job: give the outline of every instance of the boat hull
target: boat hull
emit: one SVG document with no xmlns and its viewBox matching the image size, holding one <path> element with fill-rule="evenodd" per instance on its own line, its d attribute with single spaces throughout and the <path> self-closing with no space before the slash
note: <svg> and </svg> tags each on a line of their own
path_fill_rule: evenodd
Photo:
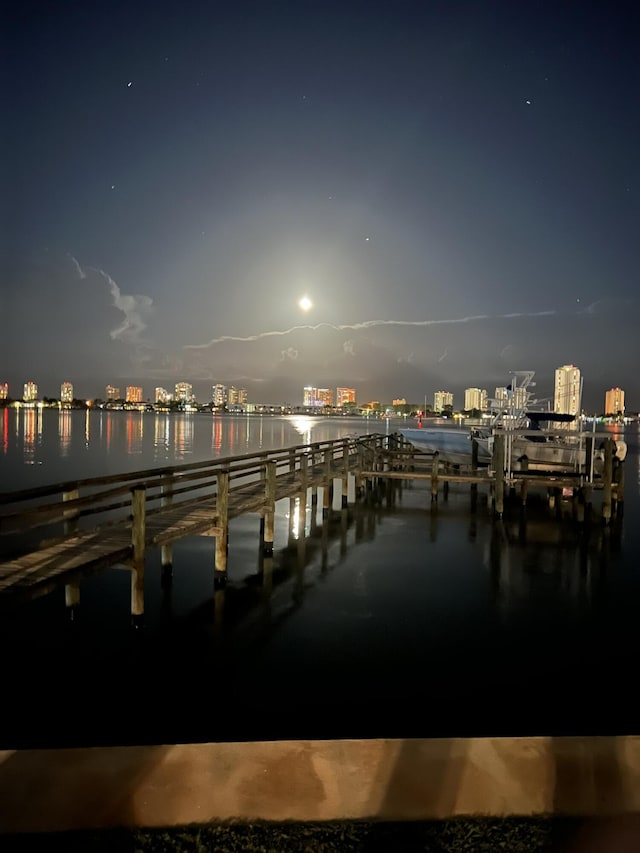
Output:
<svg viewBox="0 0 640 853">
<path fill-rule="evenodd" d="M 470 432 L 453 429 L 441 429 L 423 428 L 421 429 L 403 429 L 399 432 L 418 450 L 425 453 L 438 453 L 440 459 L 454 464 L 465 465 L 471 464 L 472 458 L 472 444 Z M 478 464 L 487 464 L 490 460 L 490 455 L 487 449 L 479 445 L 478 450 Z"/>
</svg>

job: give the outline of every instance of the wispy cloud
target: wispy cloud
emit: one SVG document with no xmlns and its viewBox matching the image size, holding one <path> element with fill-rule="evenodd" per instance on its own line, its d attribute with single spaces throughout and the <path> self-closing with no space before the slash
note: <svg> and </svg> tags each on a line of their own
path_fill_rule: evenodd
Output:
<svg viewBox="0 0 640 853">
<path fill-rule="evenodd" d="M 75 257 L 71 255 L 69 255 L 70 260 L 77 274 L 80 279 L 86 279 L 86 274 Z"/>
<path fill-rule="evenodd" d="M 69 255 L 72 264 L 79 278 L 86 279 L 88 271 L 95 273 L 104 279 L 108 284 L 113 301 L 113 306 L 123 313 L 124 317 L 120 325 L 110 331 L 111 340 L 123 340 L 136 344 L 143 343 L 142 332 L 146 329 L 147 325 L 144 319 L 153 309 L 153 300 L 145 295 L 123 294 L 120 288 L 110 275 L 100 268 L 90 267 L 83 268 L 74 256 Z"/>
<path fill-rule="evenodd" d="M 267 331 L 248 336 L 222 336 L 214 338 L 203 344 L 191 344 L 185 345 L 185 349 L 202 349 L 226 342 L 253 342 L 271 337 L 286 336 L 298 331 L 307 329 L 314 331 L 325 328 L 337 331 L 355 331 L 379 327 L 424 327 L 454 325 L 499 319 L 518 319 L 551 316 L 556 314 L 555 310 L 530 313 L 513 313 L 498 315 L 475 315 L 461 318 L 413 321 L 393 320 L 373 320 L 352 324 L 336 325 L 328 323 L 298 325 L 285 330 L 277 330 Z"/>
<path fill-rule="evenodd" d="M 290 347 L 281 351 L 281 361 L 291 360 L 294 361 L 298 359 L 299 351 L 293 347 Z"/>
</svg>

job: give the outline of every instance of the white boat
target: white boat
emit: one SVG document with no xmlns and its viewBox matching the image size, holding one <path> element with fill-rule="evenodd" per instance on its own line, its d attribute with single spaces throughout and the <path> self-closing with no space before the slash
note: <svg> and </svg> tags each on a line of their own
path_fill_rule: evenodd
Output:
<svg viewBox="0 0 640 853">
<path fill-rule="evenodd" d="M 455 428 L 443 429 L 424 427 L 411 429 L 401 429 L 400 433 L 417 449 L 426 453 L 438 453 L 440 459 L 458 465 L 470 465 L 472 458 L 472 431 Z M 487 465 L 491 458 L 491 454 L 487 447 L 478 444 L 478 463 Z"/>
<path fill-rule="evenodd" d="M 581 473 L 588 476 L 601 473 L 604 461 L 604 442 L 592 435 L 593 442 L 586 441 L 590 433 L 566 427 L 575 423 L 576 419 L 573 415 L 534 410 L 529 388 L 533 386 L 534 371 L 515 371 L 509 387 L 506 401 L 493 401 L 493 417 L 486 427 L 478 427 L 472 430 L 423 428 L 399 430 L 416 448 L 429 453 L 438 452 L 440 459 L 461 465 L 470 465 L 472 458 L 472 438 L 478 442 L 478 463 L 484 466 L 491 461 L 495 435 L 503 432 L 505 436 L 505 468 L 508 472 L 531 471 L 562 473 Z M 625 459 L 627 447 L 624 441 L 616 439 L 614 454 L 621 461 Z M 592 453 L 587 452 L 592 446 Z"/>
</svg>

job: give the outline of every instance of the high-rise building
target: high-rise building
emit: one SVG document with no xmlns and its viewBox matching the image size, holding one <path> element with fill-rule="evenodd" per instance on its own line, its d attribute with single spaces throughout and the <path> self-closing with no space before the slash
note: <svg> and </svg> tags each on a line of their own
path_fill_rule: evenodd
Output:
<svg viewBox="0 0 640 853">
<path fill-rule="evenodd" d="M 248 400 L 248 394 L 247 389 L 241 387 L 238 391 L 238 404 L 246 404 Z"/>
<path fill-rule="evenodd" d="M 170 394 L 166 388 L 160 387 L 156 387 L 154 399 L 156 404 L 162 404 L 166 403 L 170 401 Z"/>
<path fill-rule="evenodd" d="M 0 400 L 4 400 L 8 399 L 9 393 L 9 388 L 8 383 L 0 383 Z"/>
<path fill-rule="evenodd" d="M 38 387 L 36 383 L 32 381 L 27 381 L 29 382 L 24 383 L 23 390 L 23 400 L 26 402 L 32 402 L 38 400 Z"/>
<path fill-rule="evenodd" d="M 605 392 L 605 415 L 611 416 L 615 416 L 619 415 L 624 416 L 625 408 L 625 392 L 618 387 L 614 387 Z"/>
<path fill-rule="evenodd" d="M 66 381 L 62 382 L 60 390 L 60 399 L 61 403 L 66 404 L 71 404 L 73 400 L 73 386 L 71 382 Z"/>
<path fill-rule="evenodd" d="M 495 390 L 494 399 L 497 406 L 501 408 L 508 406 L 508 389 L 503 386 L 501 387 L 496 387 Z"/>
<path fill-rule="evenodd" d="M 488 403 L 488 396 L 486 390 L 478 388 L 469 388 L 465 390 L 465 396 L 464 409 L 467 411 L 476 410 L 483 411 L 487 409 Z"/>
<path fill-rule="evenodd" d="M 106 401 L 111 402 L 120 399 L 120 388 L 111 385 L 107 385 L 105 391 L 105 395 Z"/>
<path fill-rule="evenodd" d="M 139 386 L 127 386 L 126 389 L 125 401 L 128 403 L 141 403 L 143 400 L 143 388 Z"/>
<path fill-rule="evenodd" d="M 347 404 L 356 404 L 356 391 L 352 388 L 344 388 L 340 387 L 336 389 L 336 406 L 341 407 Z"/>
<path fill-rule="evenodd" d="M 305 386 L 303 389 L 303 406 L 308 408 L 311 407 L 315 407 L 319 405 L 317 397 L 317 393 L 318 389 L 312 386 Z"/>
<path fill-rule="evenodd" d="M 229 405 L 237 405 L 239 401 L 238 389 L 233 385 L 229 387 L 228 396 L 228 401 Z"/>
<path fill-rule="evenodd" d="M 221 408 L 226 405 L 228 398 L 227 387 L 222 384 L 215 384 L 212 388 L 212 401 L 214 406 Z"/>
<path fill-rule="evenodd" d="M 332 389 L 324 388 L 319 388 L 312 386 L 305 386 L 303 390 L 303 406 L 309 408 L 319 408 L 327 406 L 332 408 L 334 396 Z"/>
<path fill-rule="evenodd" d="M 554 412 L 572 415 L 576 415 L 580 414 L 581 401 L 581 377 L 580 370 L 573 365 L 565 365 L 555 370 L 554 401 Z"/>
<path fill-rule="evenodd" d="M 453 393 L 441 390 L 434 393 L 434 412 L 443 412 L 446 407 L 453 407 Z"/>
<path fill-rule="evenodd" d="M 194 398 L 192 383 L 184 382 L 179 382 L 175 384 L 174 395 L 174 399 L 179 402 L 188 403 L 193 402 Z"/>
</svg>

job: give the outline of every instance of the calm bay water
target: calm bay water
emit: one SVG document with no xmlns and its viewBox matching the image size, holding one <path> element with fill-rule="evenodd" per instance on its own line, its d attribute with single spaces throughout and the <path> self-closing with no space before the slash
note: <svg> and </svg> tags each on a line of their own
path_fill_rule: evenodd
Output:
<svg viewBox="0 0 640 853">
<path fill-rule="evenodd" d="M 454 488 L 432 508 L 427 487 L 417 483 L 403 489 L 392 507 L 381 502 L 336 511 L 328 522 L 309 516 L 306 537 L 289 535 L 289 501 L 278 503 L 274 559 L 266 566 L 259 561 L 257 517 L 238 518 L 231 526 L 228 587 L 213 593 L 213 540 L 205 538 L 183 541 L 174 548 L 174 583 L 163 590 L 157 551 L 147 557 L 146 628 L 136 632 L 128 625 L 129 574 L 113 570 L 85 581 L 77 620 L 69 622 L 60 593 L 37 601 L 2 624 L 0 638 L 4 650 L 1 746 L 311 737 L 426 736 L 587 733 L 638 733 L 639 707 L 634 691 L 640 596 L 640 475 L 637 424 L 627 428 L 625 520 L 610 530 L 557 522 L 533 495 L 526 525 L 515 507 L 500 525 L 493 521 L 484 493 L 473 506 L 468 486 Z M 395 431 L 401 423 L 366 420 L 147 414 L 0 410 L 0 490 L 199 460 L 356 434 Z"/>
</svg>

